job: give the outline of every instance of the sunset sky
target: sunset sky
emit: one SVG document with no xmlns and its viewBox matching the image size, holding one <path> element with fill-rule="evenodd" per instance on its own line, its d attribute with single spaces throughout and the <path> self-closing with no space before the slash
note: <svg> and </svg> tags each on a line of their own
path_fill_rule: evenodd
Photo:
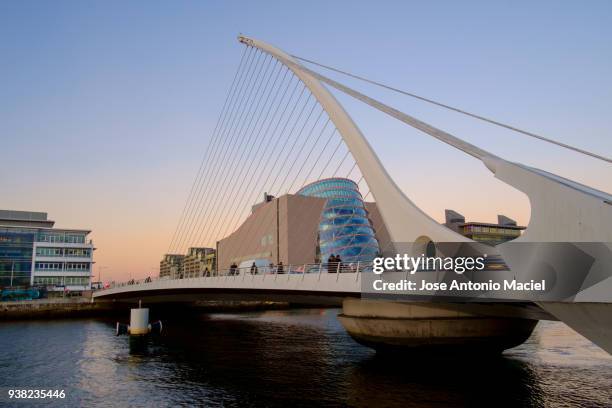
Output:
<svg viewBox="0 0 612 408">
<path fill-rule="evenodd" d="M 103 280 L 157 275 L 160 258 L 167 249 L 243 50 L 235 38 L 240 32 L 270 42 L 291 53 L 332 65 L 607 156 L 612 157 L 612 2 L 444 2 L 235 2 L 5 1 L 0 5 L 0 209 L 46 211 L 59 227 L 90 228 L 96 246 L 94 275 L 103 266 Z M 442 221 L 444 208 L 453 208 L 472 220 L 494 222 L 496 214 L 503 213 L 524 224 L 529 221 L 529 204 L 523 195 L 497 180 L 481 163 L 345 96 L 337 95 L 361 128 L 402 190 L 432 217 Z M 538 167 L 611 193 L 612 189 L 612 166 L 400 96 L 361 85 L 361 89 L 404 111 L 508 159 Z"/>
</svg>

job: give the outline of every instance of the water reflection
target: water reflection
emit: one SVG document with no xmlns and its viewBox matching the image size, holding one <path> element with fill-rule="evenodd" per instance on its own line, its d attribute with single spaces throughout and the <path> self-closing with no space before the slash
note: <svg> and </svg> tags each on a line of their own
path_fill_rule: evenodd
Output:
<svg viewBox="0 0 612 408">
<path fill-rule="evenodd" d="M 492 360 L 480 361 L 456 359 L 451 360 L 431 358 L 411 359 L 374 356 L 357 364 L 348 377 L 349 391 L 348 404 L 356 406 L 376 406 L 377 402 L 383 400 L 388 407 L 509 406 L 543 406 L 542 390 L 538 387 L 538 380 L 528 364 L 501 357 Z"/>
<path fill-rule="evenodd" d="M 542 323 L 527 343 L 497 358 L 481 361 L 427 357 L 382 356 L 351 341 L 336 319 L 337 310 L 311 309 L 234 314 L 180 315 L 164 318 L 164 333 L 159 336 L 132 338 L 114 336 L 114 321 L 80 320 L 44 322 L 1 323 L 0 386 L 63 386 L 71 399 L 58 405 L 105 406 L 167 406 L 171 405 L 244 406 L 373 406 L 400 407 L 521 406 L 556 406 L 563 405 L 612 406 L 612 358 L 561 323 Z"/>
</svg>

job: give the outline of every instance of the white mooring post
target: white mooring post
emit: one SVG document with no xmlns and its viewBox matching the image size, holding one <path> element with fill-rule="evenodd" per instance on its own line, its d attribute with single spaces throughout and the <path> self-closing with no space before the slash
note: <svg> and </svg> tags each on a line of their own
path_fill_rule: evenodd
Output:
<svg viewBox="0 0 612 408">
<path fill-rule="evenodd" d="M 136 309 L 131 309 L 130 318 L 130 322 L 129 331 L 130 335 L 145 335 L 149 333 L 149 308 L 141 308 L 141 300 L 139 300 L 139 307 Z"/>
</svg>

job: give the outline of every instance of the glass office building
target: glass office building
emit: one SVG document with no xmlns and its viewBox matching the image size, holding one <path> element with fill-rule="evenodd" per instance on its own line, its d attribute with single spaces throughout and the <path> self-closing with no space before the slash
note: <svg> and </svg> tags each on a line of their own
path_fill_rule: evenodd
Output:
<svg viewBox="0 0 612 408">
<path fill-rule="evenodd" d="M 0 227 L 0 287 L 22 286 L 29 285 L 31 280 L 31 275 L 33 255 L 33 245 L 36 234 L 33 230 L 25 229 Z"/>
<path fill-rule="evenodd" d="M 331 178 L 314 182 L 302 188 L 297 194 L 312 197 L 325 198 L 326 200 L 319 224 L 318 241 L 318 252 L 321 262 L 325 262 L 332 254 L 341 257 L 342 261 L 347 263 L 360 262 L 369 262 L 380 253 L 379 245 L 357 184 L 352 180 L 341 178 Z"/>
<path fill-rule="evenodd" d="M 47 220 L 47 213 L 19 211 L 0 210 L 0 288 L 44 287 L 48 292 L 62 292 L 67 291 L 78 292 L 90 289 L 94 250 L 93 243 L 86 238 L 90 230 L 61 229 L 53 228 L 55 221 Z"/>
</svg>

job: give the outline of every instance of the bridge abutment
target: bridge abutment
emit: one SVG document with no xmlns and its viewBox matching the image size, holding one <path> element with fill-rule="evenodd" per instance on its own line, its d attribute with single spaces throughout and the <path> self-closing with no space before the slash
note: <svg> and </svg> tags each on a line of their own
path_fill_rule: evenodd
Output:
<svg viewBox="0 0 612 408">
<path fill-rule="evenodd" d="M 358 299 L 345 299 L 343 303 L 343 312 L 339 317 L 342 324 L 353 339 L 362 344 L 380 351 L 424 351 L 458 353 L 499 353 L 506 349 L 520 345 L 530 336 L 538 320 L 498 317 L 485 317 L 458 310 L 451 304 L 423 303 L 412 303 Z"/>
</svg>

